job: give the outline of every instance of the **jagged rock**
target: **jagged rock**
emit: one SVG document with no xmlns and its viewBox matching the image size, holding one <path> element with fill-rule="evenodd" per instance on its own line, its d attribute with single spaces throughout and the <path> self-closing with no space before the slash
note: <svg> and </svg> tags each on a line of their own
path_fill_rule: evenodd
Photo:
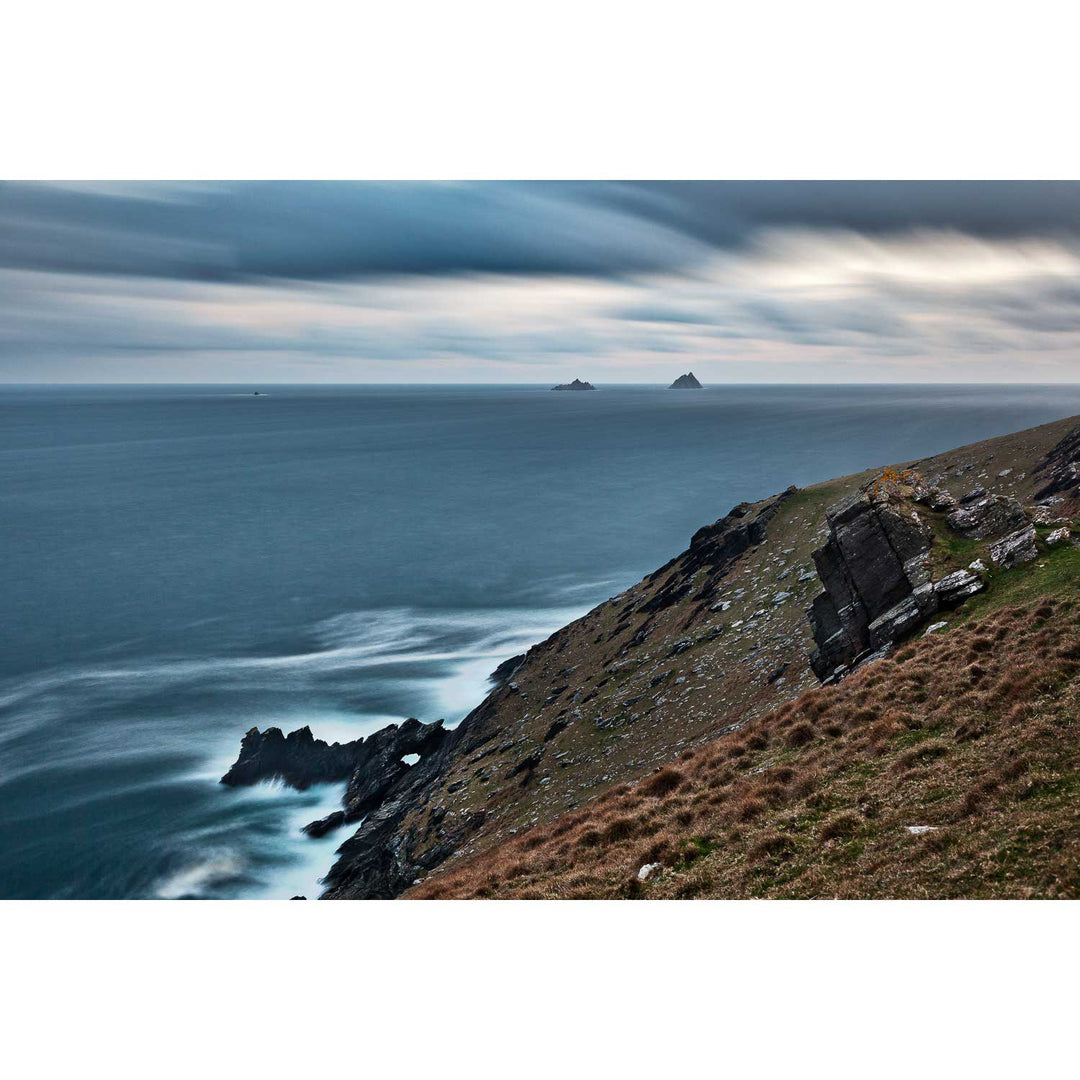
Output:
<svg viewBox="0 0 1080 1080">
<path fill-rule="evenodd" d="M 979 557 L 968 565 L 968 569 L 977 574 L 984 574 L 988 572 L 988 568 Z"/>
<path fill-rule="evenodd" d="M 933 590 L 940 606 L 947 607 L 953 606 L 982 590 L 985 586 L 981 578 L 967 570 L 958 570 L 934 583 Z"/>
<path fill-rule="evenodd" d="M 1033 476 L 1038 474 L 1045 483 L 1036 493 L 1035 499 L 1039 500 L 1051 495 L 1066 494 L 1071 498 L 1077 494 L 1076 488 L 1080 483 L 1080 424 L 1066 434 L 1048 453 L 1045 458 L 1033 471 Z"/>
<path fill-rule="evenodd" d="M 313 838 L 319 838 L 334 829 L 339 827 L 345 823 L 345 814 L 343 810 L 338 810 L 317 821 L 312 822 L 305 826 L 302 831 Z"/>
<path fill-rule="evenodd" d="M 680 376 L 672 383 L 669 389 L 701 389 L 702 385 L 697 379 L 692 372 Z"/>
<path fill-rule="evenodd" d="M 978 501 L 988 494 L 986 488 L 979 486 L 962 496 L 959 500 L 960 505 L 967 505 Z"/>
<path fill-rule="evenodd" d="M 909 596 L 870 623 L 868 627 L 869 642 L 872 649 L 878 649 L 905 636 L 922 621 L 923 614 L 913 595 Z"/>
<path fill-rule="evenodd" d="M 339 781 L 349 777 L 357 765 L 363 739 L 343 744 L 328 744 L 322 740 L 315 739 L 309 727 L 305 726 L 285 736 L 279 728 L 271 727 L 262 732 L 253 726 L 243 737 L 238 759 L 221 779 L 221 783 L 230 786 L 250 785 L 264 779 L 279 778 L 302 791 L 312 784 Z"/>
<path fill-rule="evenodd" d="M 990 551 L 991 558 L 994 563 L 1006 569 L 1011 569 L 1020 564 L 1034 560 L 1038 555 L 1035 530 L 1033 526 L 1028 525 L 991 544 Z"/>
<path fill-rule="evenodd" d="M 816 647 L 811 656 L 811 666 L 820 679 L 829 676 L 837 667 L 848 667 L 861 655 L 903 635 L 935 607 L 932 594 L 924 593 L 917 597 L 911 594 L 930 583 L 925 561 L 932 535 L 914 511 L 889 503 L 874 503 L 862 493 L 850 496 L 829 507 L 825 515 L 830 534 L 824 546 L 812 555 L 825 591 L 814 599 L 808 613 Z"/>
<path fill-rule="evenodd" d="M 687 596 L 693 589 L 693 578 L 701 570 L 708 570 L 709 579 L 700 597 L 703 603 L 713 601 L 719 584 L 734 561 L 743 553 L 765 539 L 767 526 L 785 500 L 799 490 L 793 486 L 770 500 L 754 515 L 750 516 L 751 504 L 739 503 L 723 518 L 698 530 L 691 539 L 688 551 L 665 564 L 645 580 L 650 584 L 664 576 L 663 582 L 653 595 L 641 605 L 640 612 L 652 614 L 669 607 Z"/>
<path fill-rule="evenodd" d="M 947 627 L 948 623 L 945 621 L 939 621 L 929 625 L 925 630 L 922 636 L 925 638 L 938 631 Z"/>
<path fill-rule="evenodd" d="M 1045 541 L 1049 547 L 1057 546 L 1069 540 L 1070 536 L 1070 529 L 1067 527 L 1062 527 L 1054 530 L 1046 536 Z"/>
<path fill-rule="evenodd" d="M 980 499 L 975 503 L 958 508 L 949 514 L 946 520 L 951 529 L 970 539 L 986 539 L 1011 533 L 1027 525 L 1027 517 L 1021 505 L 1013 496 L 995 495 Z"/>
<path fill-rule="evenodd" d="M 422 758 L 441 746 L 447 734 L 441 720 L 431 724 L 424 724 L 412 717 L 400 725 L 391 725 L 373 734 L 363 741 L 356 767 L 350 777 L 344 800 L 346 820 L 355 820 L 379 805 L 397 784 L 416 767 L 404 763 L 402 759 L 405 755 L 418 754 Z"/>
<path fill-rule="evenodd" d="M 940 488 L 932 488 L 929 493 L 927 503 L 932 510 L 940 512 L 954 508 L 957 504 L 957 500 L 951 493 L 944 489 Z"/>
</svg>

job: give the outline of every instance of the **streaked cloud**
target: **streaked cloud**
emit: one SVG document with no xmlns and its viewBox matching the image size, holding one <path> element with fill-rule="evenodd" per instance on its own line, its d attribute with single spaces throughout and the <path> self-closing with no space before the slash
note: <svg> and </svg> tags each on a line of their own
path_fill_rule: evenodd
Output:
<svg viewBox="0 0 1080 1080">
<path fill-rule="evenodd" d="M 673 367 L 691 366 L 706 381 L 971 379 L 1074 380 L 1080 335 L 1080 184 L 802 184 L 449 183 L 445 184 L 0 184 L 0 380 L 325 381 L 545 381 L 577 375 L 599 381 L 667 381 Z"/>
</svg>

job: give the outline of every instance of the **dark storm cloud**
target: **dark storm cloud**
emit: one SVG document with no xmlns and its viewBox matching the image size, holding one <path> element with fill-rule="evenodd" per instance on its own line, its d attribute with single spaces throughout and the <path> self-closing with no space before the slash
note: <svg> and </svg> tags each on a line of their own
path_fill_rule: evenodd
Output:
<svg viewBox="0 0 1080 1080">
<path fill-rule="evenodd" d="M 524 184 L 402 184 L 311 182 L 255 182 L 218 185 L 147 185 L 133 195 L 130 186 L 114 194 L 96 187 L 13 184 L 0 185 L 0 267 L 73 273 L 170 277 L 214 281 L 267 279 L 332 280 L 379 275 L 469 273 L 605 276 L 676 269 L 701 260 L 709 249 L 677 229 L 584 198 L 575 186 Z"/>
<path fill-rule="evenodd" d="M 0 266 L 31 270 L 220 281 L 271 279 L 328 280 L 399 274 L 477 273 L 611 277 L 694 268 L 713 250 L 743 248 L 765 228 L 847 229 L 873 236 L 916 229 L 948 229 L 987 238 L 1077 234 L 1080 229 L 1080 184 L 1064 182 L 784 182 L 525 183 L 435 183 L 239 182 L 214 185 L 94 185 L 0 184 Z"/>
<path fill-rule="evenodd" d="M 626 190 L 597 192 L 600 197 L 624 204 L 640 216 L 684 230 L 705 242 L 727 248 L 742 246 L 760 229 L 794 227 L 849 230 L 874 237 L 922 229 L 952 230 L 988 240 L 1038 236 L 1080 236 L 1080 183 L 1069 181 L 733 181 L 727 182 L 650 182 L 624 186 Z"/>
</svg>

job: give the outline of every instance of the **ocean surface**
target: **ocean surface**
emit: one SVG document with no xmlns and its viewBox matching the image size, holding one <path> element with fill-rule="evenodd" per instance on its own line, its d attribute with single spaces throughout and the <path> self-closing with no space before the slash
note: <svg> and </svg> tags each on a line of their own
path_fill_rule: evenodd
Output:
<svg viewBox="0 0 1080 1080">
<path fill-rule="evenodd" d="M 1080 386 L 730 387 L 678 392 L 642 386 L 553 394 L 545 387 L 264 387 L 106 387 L 0 387 L 0 896 L 7 898 L 248 897 L 313 896 L 345 833 L 311 841 L 298 830 L 337 806 L 343 787 L 331 784 L 301 794 L 271 783 L 234 791 L 217 784 L 249 726 L 311 727 L 320 738 L 347 740 L 408 716 L 456 723 L 485 695 L 487 675 L 497 664 L 636 580 L 684 548 L 693 531 L 739 502 L 879 464 L 916 457 L 1080 412 Z"/>
</svg>

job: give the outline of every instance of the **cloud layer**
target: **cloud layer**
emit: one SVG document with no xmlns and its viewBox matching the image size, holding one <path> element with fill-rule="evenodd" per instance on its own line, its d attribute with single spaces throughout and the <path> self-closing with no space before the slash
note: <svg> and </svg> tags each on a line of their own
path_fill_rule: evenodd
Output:
<svg viewBox="0 0 1080 1080">
<path fill-rule="evenodd" d="M 982 380 L 1075 381 L 1080 330 L 1080 185 L 1065 183 L 257 183 L 211 184 L 0 184 L 0 381 L 545 381 L 575 374 L 603 381 L 664 381 L 690 366 L 708 381 Z"/>
</svg>

